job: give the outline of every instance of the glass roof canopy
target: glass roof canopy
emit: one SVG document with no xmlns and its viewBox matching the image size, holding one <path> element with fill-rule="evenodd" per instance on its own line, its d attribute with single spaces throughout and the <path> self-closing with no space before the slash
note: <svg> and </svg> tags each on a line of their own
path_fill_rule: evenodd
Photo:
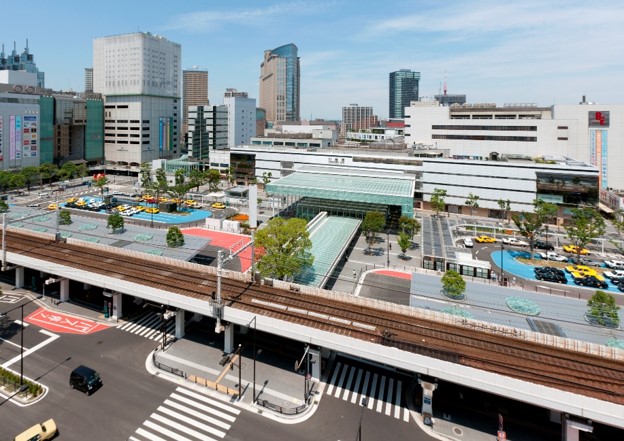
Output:
<svg viewBox="0 0 624 441">
<path fill-rule="evenodd" d="M 400 172 L 394 173 L 385 171 L 341 168 L 342 167 L 320 167 L 306 166 L 291 174 L 266 185 L 266 192 L 270 194 L 305 197 L 312 197 L 325 199 L 360 202 L 376 204 L 401 206 L 402 214 L 408 216 L 413 216 L 413 204 L 415 177 Z"/>
</svg>

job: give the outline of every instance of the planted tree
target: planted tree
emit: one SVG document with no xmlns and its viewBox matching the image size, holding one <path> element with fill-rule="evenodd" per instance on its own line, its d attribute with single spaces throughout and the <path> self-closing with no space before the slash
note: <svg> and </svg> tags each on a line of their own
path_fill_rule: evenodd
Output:
<svg viewBox="0 0 624 441">
<path fill-rule="evenodd" d="M 464 204 L 470 207 L 471 215 L 472 217 L 474 214 L 474 210 L 478 208 L 479 208 L 478 200 L 481 198 L 477 195 L 476 195 L 470 192 L 467 199 Z"/>
<path fill-rule="evenodd" d="M 272 172 L 264 172 L 262 175 L 263 185 L 265 186 L 269 183 L 271 182 L 272 176 Z"/>
<path fill-rule="evenodd" d="M 512 218 L 521 235 L 526 238 L 529 243 L 530 253 L 530 259 L 533 260 L 534 256 L 534 243 L 541 233 L 548 219 L 555 215 L 557 211 L 557 206 L 553 204 L 545 202 L 541 200 L 533 200 L 534 210 L 532 213 L 524 211 L 518 214 L 513 215 Z"/>
<path fill-rule="evenodd" d="M 502 216 L 505 221 L 509 220 L 508 219 L 509 212 L 511 211 L 511 204 L 509 199 L 506 200 L 500 199 L 497 202 L 501 212 L 502 212 Z"/>
<path fill-rule="evenodd" d="M 304 219 L 292 218 L 287 220 L 277 217 L 268 221 L 266 227 L 257 231 L 255 235 L 255 245 L 263 250 L 264 254 L 258 263 L 258 270 L 263 277 L 270 277 L 285 280 L 291 280 L 306 268 L 312 265 L 314 261 L 314 257 L 310 252 L 312 245 L 306 226 L 308 222 Z"/>
<path fill-rule="evenodd" d="M 150 189 L 152 182 L 152 168 L 150 162 L 143 162 L 140 167 L 140 175 L 139 173 L 141 188 L 144 189 Z"/>
<path fill-rule="evenodd" d="M 375 211 L 371 211 L 366 213 L 361 225 L 361 229 L 365 236 L 368 247 L 369 254 L 372 246 L 377 240 L 376 234 L 380 232 L 384 229 L 386 222 L 384 213 Z"/>
<path fill-rule="evenodd" d="M 166 237 L 167 245 L 170 247 L 179 247 L 184 245 L 185 241 L 184 236 L 178 226 L 171 226 L 168 230 Z"/>
<path fill-rule="evenodd" d="M 105 187 L 107 186 L 108 182 L 107 176 L 101 173 L 96 175 L 93 178 L 93 185 L 100 190 L 100 194 L 103 197 Z"/>
<path fill-rule="evenodd" d="M 112 233 L 121 232 L 124 228 L 124 218 L 118 213 L 116 212 L 109 215 L 107 221 L 107 228 L 109 228 L 114 232 Z"/>
<path fill-rule="evenodd" d="M 465 290 L 466 286 L 466 283 L 462 276 L 456 271 L 451 270 L 446 271 L 441 280 L 442 281 L 443 289 L 444 294 L 454 299 L 463 299 Z"/>
<path fill-rule="evenodd" d="M 35 183 L 40 181 L 40 171 L 39 167 L 33 166 L 30 166 L 21 168 L 21 173 L 24 178 L 27 189 L 29 192 L 31 189 L 31 185 Z"/>
<path fill-rule="evenodd" d="M 421 229 L 421 225 L 420 222 L 412 217 L 402 215 L 399 219 L 399 231 L 408 234 L 412 239 L 414 235 L 418 234 Z"/>
<path fill-rule="evenodd" d="M 9 211 L 9 205 L 5 202 L 6 201 L 0 200 L 0 213 L 5 213 Z"/>
<path fill-rule="evenodd" d="M 59 224 L 64 225 L 68 225 L 72 223 L 71 216 L 70 212 L 66 210 L 63 210 L 59 212 Z"/>
<path fill-rule="evenodd" d="M 58 168 L 55 164 L 49 163 L 44 163 L 39 167 L 40 185 L 43 185 L 43 180 L 47 180 L 50 184 L 52 180 L 58 173 Z"/>
<path fill-rule="evenodd" d="M 407 233 L 403 231 L 400 231 L 397 239 L 397 243 L 402 253 L 402 258 L 406 259 L 406 252 L 412 245 L 412 236 Z"/>
<path fill-rule="evenodd" d="M 435 188 L 430 200 L 431 206 L 434 211 L 436 216 L 439 217 L 440 213 L 444 211 L 446 206 L 445 202 L 445 198 L 447 194 L 447 190 Z"/>
<path fill-rule="evenodd" d="M 218 170 L 216 169 L 211 169 L 208 171 L 207 178 L 207 183 L 209 187 L 209 192 L 216 192 L 219 190 L 220 178 L 220 174 Z"/>
<path fill-rule="evenodd" d="M 576 260 L 578 261 L 583 248 L 594 239 L 605 234 L 606 228 L 605 221 L 597 210 L 591 207 L 584 207 L 580 208 L 572 208 L 571 211 L 572 214 L 568 224 L 564 227 L 570 240 L 575 247 L 576 253 Z"/>
<path fill-rule="evenodd" d="M 185 171 L 182 169 L 178 169 L 175 173 L 175 184 L 172 186 L 167 186 L 166 193 L 172 198 L 179 201 L 183 200 L 188 191 L 192 188 L 193 184 L 186 181 Z"/>
<path fill-rule="evenodd" d="M 617 327 L 620 321 L 618 313 L 620 307 L 616 305 L 614 296 L 598 289 L 595 294 L 588 300 L 587 304 L 589 308 L 587 315 L 590 320 L 600 325 L 604 326 Z"/>
<path fill-rule="evenodd" d="M 199 187 L 204 184 L 207 180 L 207 175 L 208 174 L 203 171 L 196 169 L 194 169 L 190 171 L 189 180 L 189 184 L 191 184 L 191 188 L 194 187 L 196 188 L 196 191 L 199 191 Z"/>
</svg>

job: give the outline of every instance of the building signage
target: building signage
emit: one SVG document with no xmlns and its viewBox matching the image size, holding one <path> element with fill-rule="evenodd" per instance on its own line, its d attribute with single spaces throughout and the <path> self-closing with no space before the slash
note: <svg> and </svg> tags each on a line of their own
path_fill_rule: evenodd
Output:
<svg viewBox="0 0 624 441">
<path fill-rule="evenodd" d="M 0 115 L 0 161 L 4 160 L 3 159 L 3 117 L 4 116 Z"/>
<path fill-rule="evenodd" d="M 555 204 L 562 204 L 563 202 L 563 196 L 559 195 L 544 194 L 540 194 L 538 192 L 537 196 L 537 199 L 544 202 Z"/>
<path fill-rule="evenodd" d="M 589 127 L 601 127 L 608 128 L 610 120 L 610 111 L 588 111 L 588 117 L 589 121 L 588 122 Z"/>
<path fill-rule="evenodd" d="M 590 164 L 599 168 L 600 173 L 599 176 L 599 188 L 606 189 L 608 188 L 608 130 L 590 130 Z"/>
<path fill-rule="evenodd" d="M 22 149 L 24 158 L 33 157 L 37 157 L 37 141 L 36 143 L 37 135 L 37 116 L 33 115 L 24 115 L 23 118 L 23 147 Z"/>
<path fill-rule="evenodd" d="M 16 139 L 15 128 L 16 118 L 14 115 L 10 115 L 9 118 L 9 159 L 11 160 L 15 160 L 15 151 L 16 145 L 15 147 Z"/>
</svg>

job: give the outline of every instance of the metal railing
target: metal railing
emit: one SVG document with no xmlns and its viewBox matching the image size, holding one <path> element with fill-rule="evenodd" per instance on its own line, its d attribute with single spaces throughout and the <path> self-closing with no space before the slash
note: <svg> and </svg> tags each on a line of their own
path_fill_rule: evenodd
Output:
<svg viewBox="0 0 624 441">
<path fill-rule="evenodd" d="M 156 356 L 156 352 L 152 352 L 152 361 L 154 366 L 163 371 L 168 372 L 186 379 L 186 373 L 183 371 L 179 369 L 171 367 L 157 361 Z"/>
</svg>

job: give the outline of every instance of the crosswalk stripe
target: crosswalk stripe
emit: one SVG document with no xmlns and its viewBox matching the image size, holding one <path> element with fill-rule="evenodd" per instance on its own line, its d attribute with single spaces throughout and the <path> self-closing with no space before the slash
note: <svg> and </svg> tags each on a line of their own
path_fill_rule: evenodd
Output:
<svg viewBox="0 0 624 441">
<path fill-rule="evenodd" d="M 355 371 L 355 367 L 351 367 L 349 374 L 349 376 L 345 388 L 343 396 L 343 400 L 347 399 L 349 394 Z"/>
<path fill-rule="evenodd" d="M 386 379 L 385 375 L 382 375 L 380 383 L 379 395 L 378 395 L 376 411 L 380 414 L 382 409 L 383 404 L 385 387 L 385 381 Z"/>
<path fill-rule="evenodd" d="M 395 400 L 395 408 L 394 417 L 399 420 L 400 416 L 401 395 L 402 387 L 402 382 L 399 380 L 397 380 L 397 392 Z"/>
<path fill-rule="evenodd" d="M 326 393 L 329 395 L 331 395 L 333 390 L 336 379 L 342 363 L 338 362 L 334 371 L 332 377 L 331 381 Z"/>
<path fill-rule="evenodd" d="M 213 438 L 211 438 L 193 429 L 191 429 L 168 418 L 156 413 L 154 413 L 151 418 L 169 426 L 186 434 L 202 440 L 209 441 L 217 441 Z M 180 439 L 178 435 L 176 440 Z"/>
<path fill-rule="evenodd" d="M 374 373 L 372 383 L 371 391 L 369 395 L 368 406 L 366 407 L 370 410 L 372 410 L 375 396 L 377 379 L 378 375 L 377 373 Z"/>
<path fill-rule="evenodd" d="M 141 326 L 146 322 L 150 322 L 156 318 L 158 318 L 153 314 L 155 313 L 148 313 L 144 315 L 137 318 L 137 319 L 123 325 L 121 329 L 126 331 L 129 332 L 134 332 L 135 328 L 137 328 Z"/>
<path fill-rule="evenodd" d="M 216 400 L 202 394 L 198 394 L 188 389 L 182 388 L 183 387 L 178 387 L 175 392 L 180 392 L 204 402 L 220 408 L 228 412 L 237 415 L 241 413 L 240 409 L 230 406 L 218 400 Z"/>
<path fill-rule="evenodd" d="M 184 422 L 192 426 L 205 432 L 207 432 L 222 438 L 225 436 L 225 432 L 216 429 L 212 427 L 205 424 L 199 422 L 176 411 L 167 408 L 163 406 L 159 406 L 157 410 L 161 412 L 161 414 L 165 414 L 175 418 L 180 421 Z"/>
<path fill-rule="evenodd" d="M 151 421 L 147 420 L 144 424 L 146 426 L 153 430 L 154 430 L 168 436 L 173 439 L 177 441 L 192 441 L 192 440 L 163 427 L 151 422 Z M 217 440 L 212 440 L 215 441 Z"/>
<path fill-rule="evenodd" d="M 226 430 L 230 429 L 231 425 L 222 421 L 207 415 L 201 414 L 196 412 L 192 412 L 195 417 L 201 418 L 208 422 L 212 424 L 220 427 Z M 195 402 L 182 396 L 178 396 L 174 398 L 198 409 L 204 412 L 211 413 L 211 408 Z M 163 403 L 181 410 L 188 409 L 190 412 L 194 410 L 186 408 L 180 404 L 169 400 L 167 400 Z"/>
<path fill-rule="evenodd" d="M 345 365 L 340 376 L 339 383 L 338 383 L 334 397 L 338 398 L 341 395 L 342 391 L 342 387 L 348 368 L 347 364 Z"/>
<path fill-rule="evenodd" d="M 389 416 L 391 414 L 392 400 L 393 392 L 394 378 L 389 378 L 387 398 L 386 401 L 385 414 Z"/>
<path fill-rule="evenodd" d="M 135 432 L 138 434 L 152 441 L 168 441 L 150 432 L 149 432 L 141 428 L 140 428 Z M 130 436 L 129 440 L 133 440 L 140 441 L 135 438 Z"/>
<path fill-rule="evenodd" d="M 365 377 L 364 379 L 364 383 L 361 396 L 363 397 L 367 397 L 367 392 L 369 384 L 370 375 L 370 371 L 366 371 Z"/>
<path fill-rule="evenodd" d="M 358 373 L 357 375 L 353 393 L 351 400 L 351 403 L 355 403 L 357 401 L 358 395 L 362 374 L 362 369 L 358 369 Z"/>
<path fill-rule="evenodd" d="M 407 408 L 404 408 L 404 414 L 403 419 L 405 422 L 409 422 L 410 420 L 409 416 L 409 412 Z"/>
</svg>

